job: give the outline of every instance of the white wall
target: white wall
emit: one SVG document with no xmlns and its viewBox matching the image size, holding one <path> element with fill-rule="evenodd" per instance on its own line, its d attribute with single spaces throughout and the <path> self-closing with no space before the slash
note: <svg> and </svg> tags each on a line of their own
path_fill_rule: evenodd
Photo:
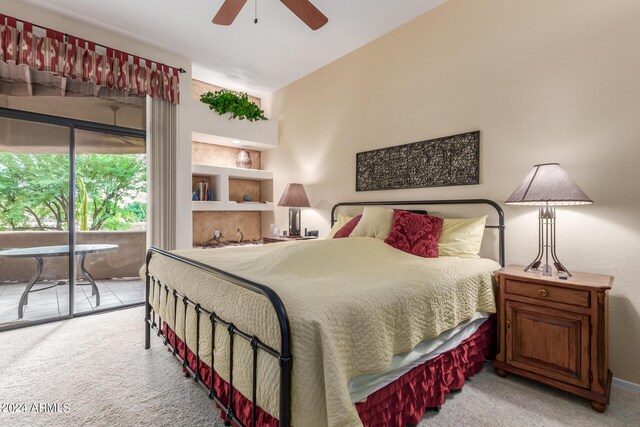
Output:
<svg viewBox="0 0 640 427">
<path fill-rule="evenodd" d="M 179 138 L 177 174 L 178 178 L 177 187 L 177 243 L 178 247 L 191 247 L 191 204 L 190 200 L 191 174 L 191 131 L 188 114 L 184 113 L 191 101 L 191 61 L 178 54 L 169 52 L 161 48 L 154 46 L 152 42 L 144 42 L 132 39 L 100 27 L 89 25 L 37 7 L 13 0 L 0 0 L 0 9 L 3 14 L 49 27 L 56 30 L 86 39 L 136 55 L 177 67 L 181 67 L 188 72 L 180 75 L 181 104 L 178 109 L 179 119 Z"/>
<path fill-rule="evenodd" d="M 274 171 L 274 201 L 278 200 L 287 182 L 303 182 L 313 208 L 303 210 L 303 227 L 316 227 L 326 235 L 330 207 L 338 201 L 486 197 L 502 202 L 512 193 L 535 162 L 559 162 L 595 202 L 593 206 L 558 209 L 558 254 L 570 270 L 613 274 L 616 278 L 610 301 L 610 361 L 614 376 L 640 384 L 640 284 L 640 75 L 640 2 L 633 0 L 602 1 L 598 0 L 451 0 L 434 10 L 275 93 L 271 116 L 280 122 L 280 147 L 263 154 L 263 167 Z M 481 184 L 472 186 L 355 193 L 355 153 L 474 130 L 481 130 Z M 507 262 L 527 263 L 536 255 L 536 208 L 507 207 Z M 264 215 L 263 232 L 271 222 L 287 225 L 287 208 L 276 208 L 276 217 Z"/>
</svg>

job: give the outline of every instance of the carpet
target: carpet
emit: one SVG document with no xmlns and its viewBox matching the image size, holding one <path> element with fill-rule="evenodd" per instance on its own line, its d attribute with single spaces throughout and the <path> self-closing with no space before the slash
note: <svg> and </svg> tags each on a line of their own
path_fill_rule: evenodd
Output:
<svg viewBox="0 0 640 427">
<path fill-rule="evenodd" d="M 146 352 L 143 347 L 143 308 L 139 307 L 0 333 L 0 404 L 18 404 L 18 412 L 0 412 L 0 426 L 76 426 L 80 425 L 103 426 L 168 426 L 223 425 L 214 413 L 213 406 L 204 389 L 182 375 L 180 365 L 168 352 L 157 337 L 152 336 L 152 348 Z M 462 391 L 449 396 L 440 412 L 429 411 L 419 426 L 566 426 L 625 426 L 638 425 L 640 418 L 640 394 L 613 387 L 611 404 L 603 415 L 592 411 L 587 401 L 512 375 L 504 379 L 496 376 L 488 363 L 484 370 L 469 380 Z"/>
</svg>

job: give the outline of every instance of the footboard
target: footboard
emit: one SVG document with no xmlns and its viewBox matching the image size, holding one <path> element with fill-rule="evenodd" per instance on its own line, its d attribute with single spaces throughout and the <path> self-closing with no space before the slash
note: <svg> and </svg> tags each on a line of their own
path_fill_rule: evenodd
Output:
<svg viewBox="0 0 640 427">
<path fill-rule="evenodd" d="M 292 363 L 290 327 L 286 311 L 281 299 L 271 288 L 242 278 L 202 263 L 153 247 L 148 250 L 146 260 L 145 339 L 145 350 L 150 348 L 151 329 L 157 330 L 157 335 L 161 337 L 163 324 L 159 312 L 156 323 L 156 314 L 149 300 L 152 287 L 165 295 L 167 302 L 170 294 L 173 296 L 175 327 L 179 304 L 184 309 L 185 319 L 187 310 L 194 310 L 196 317 L 196 327 L 195 370 L 189 365 L 186 341 L 181 355 L 177 345 L 171 345 L 168 339 L 168 332 L 164 337 L 164 344 L 171 348 L 174 354 L 182 363 L 183 368 L 191 374 L 195 380 L 209 391 L 209 397 L 214 400 L 226 416 L 226 424 L 246 425 L 236 416 L 234 409 L 233 365 L 234 355 L 234 338 L 238 337 L 248 342 L 251 348 L 253 360 L 251 408 L 251 426 L 255 426 L 257 421 L 257 370 L 258 350 L 278 360 L 280 369 L 279 380 L 279 426 L 290 427 L 291 417 L 291 383 Z M 259 337 L 249 335 L 236 327 L 233 323 L 234 319 L 222 319 L 213 312 L 207 311 L 196 301 L 192 301 L 155 277 L 149 271 L 149 265 L 153 256 L 163 256 L 185 264 L 267 298 L 275 311 L 280 329 L 280 347 L 279 351 L 263 343 Z M 229 335 L 229 365 L 228 380 L 229 392 L 226 401 L 216 392 L 213 379 L 214 365 L 215 330 L 217 324 L 226 329 Z M 205 316 L 210 320 L 212 333 L 211 350 L 211 385 L 205 384 L 200 374 L 200 316 Z M 187 336 L 187 322 L 184 321 L 184 336 Z"/>
</svg>

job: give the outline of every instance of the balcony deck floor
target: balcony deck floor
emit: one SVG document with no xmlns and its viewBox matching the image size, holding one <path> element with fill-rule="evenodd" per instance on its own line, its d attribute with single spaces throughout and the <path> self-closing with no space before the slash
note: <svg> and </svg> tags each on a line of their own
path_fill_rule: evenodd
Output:
<svg viewBox="0 0 640 427">
<path fill-rule="evenodd" d="M 52 318 L 68 315 L 68 300 L 69 288 L 67 284 L 56 286 L 45 290 L 29 293 L 29 303 L 25 306 L 23 319 L 18 319 L 18 304 L 27 283 L 0 283 L 0 327 L 13 323 Z M 144 303 L 145 286 L 138 278 L 126 279 L 96 280 L 100 295 L 100 306 L 96 307 L 95 296 L 91 296 L 91 287 L 82 281 L 76 284 L 75 297 L 75 312 L 79 313 L 116 307 L 134 303 Z M 55 284 L 51 281 L 36 284 L 33 289 L 40 289 Z"/>
</svg>

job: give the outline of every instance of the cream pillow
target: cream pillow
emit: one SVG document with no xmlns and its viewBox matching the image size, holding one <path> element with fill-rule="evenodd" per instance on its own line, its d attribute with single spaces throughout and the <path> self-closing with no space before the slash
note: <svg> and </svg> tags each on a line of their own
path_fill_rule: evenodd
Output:
<svg viewBox="0 0 640 427">
<path fill-rule="evenodd" d="M 478 256 L 483 238 L 487 216 L 464 219 L 444 219 L 438 246 L 439 256 L 447 256 L 467 258 L 478 258 Z"/>
<path fill-rule="evenodd" d="M 362 217 L 352 232 L 350 237 L 373 237 L 385 240 L 391 231 L 393 224 L 394 214 L 394 210 L 390 208 L 374 207 L 368 206 L 364 208 Z"/>
<path fill-rule="evenodd" d="M 339 230 L 354 217 L 345 216 L 340 214 L 337 219 L 330 231 L 327 237 L 327 239 L 332 239 L 338 230 Z"/>
</svg>

